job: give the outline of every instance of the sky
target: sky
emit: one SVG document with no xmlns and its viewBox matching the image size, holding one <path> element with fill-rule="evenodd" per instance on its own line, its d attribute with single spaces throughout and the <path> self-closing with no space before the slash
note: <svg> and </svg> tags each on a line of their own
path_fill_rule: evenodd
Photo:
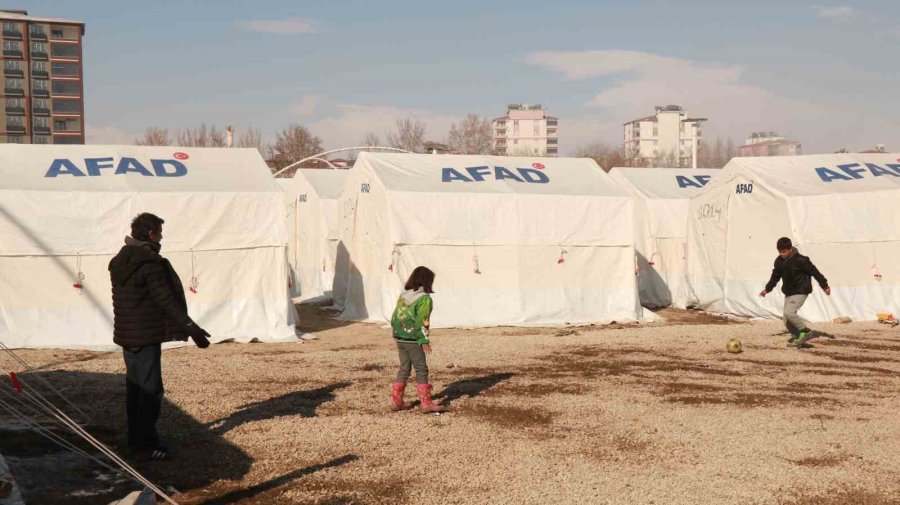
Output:
<svg viewBox="0 0 900 505">
<path fill-rule="evenodd" d="M 385 138 L 397 119 L 408 117 L 424 121 L 429 140 L 443 141 L 451 124 L 472 113 L 487 117 L 503 116 L 509 103 L 541 104 L 559 120 L 560 150 L 566 156 L 593 142 L 621 145 L 624 122 L 652 114 L 656 105 L 679 104 L 693 117 L 705 117 L 704 137 L 731 139 L 739 146 L 753 131 L 772 130 L 804 143 L 804 153 L 870 149 L 879 143 L 900 152 L 900 76 L 896 56 L 900 51 L 900 1 L 817 2 L 758 0 L 754 2 L 649 0 L 615 1 L 425 1 L 180 1 L 30 0 L 22 5 L 31 15 L 81 20 L 87 24 L 84 41 L 86 134 L 88 143 L 131 143 L 149 126 L 177 129 L 202 123 L 260 128 L 266 141 L 291 123 L 307 126 L 329 149 L 357 145 L 370 130 Z"/>
</svg>

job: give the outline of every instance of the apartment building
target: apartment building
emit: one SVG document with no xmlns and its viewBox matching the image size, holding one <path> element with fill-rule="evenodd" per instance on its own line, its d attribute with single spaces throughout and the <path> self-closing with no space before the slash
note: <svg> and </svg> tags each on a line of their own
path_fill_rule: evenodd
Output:
<svg viewBox="0 0 900 505">
<path fill-rule="evenodd" d="M 506 115 L 492 119 L 492 124 L 494 135 L 494 140 L 493 144 L 495 152 L 500 155 L 521 156 L 558 156 L 558 118 L 547 115 L 541 105 L 509 104 Z"/>
<path fill-rule="evenodd" d="M 84 144 L 84 111 L 82 41 L 85 29 L 84 22 L 31 16 L 22 10 L 0 10 L 3 44 L 2 63 L 5 82 L 0 109 L 0 143 L 69 144 Z"/>
<path fill-rule="evenodd" d="M 802 148 L 801 142 L 789 140 L 784 137 L 772 131 L 766 132 L 753 132 L 747 140 L 746 144 L 737 148 L 738 156 L 743 157 L 778 156 L 787 156 L 800 155 Z"/>
<path fill-rule="evenodd" d="M 678 166 L 691 166 L 695 147 L 699 148 L 702 132 L 700 125 L 707 118 L 692 118 L 678 105 L 655 106 L 656 114 L 624 123 L 624 148 L 626 155 L 640 165 L 654 166 L 660 163 Z"/>
</svg>

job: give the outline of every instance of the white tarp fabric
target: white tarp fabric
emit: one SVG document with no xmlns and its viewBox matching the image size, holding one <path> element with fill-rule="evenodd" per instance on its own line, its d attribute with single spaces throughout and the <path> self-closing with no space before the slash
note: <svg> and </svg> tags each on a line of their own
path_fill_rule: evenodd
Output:
<svg viewBox="0 0 900 505">
<path fill-rule="evenodd" d="M 590 159 L 361 153 L 347 181 L 341 203 L 341 238 L 350 260 L 340 264 L 335 284 L 335 304 L 343 307 L 342 319 L 388 321 L 407 275 L 420 264 L 436 272 L 434 326 L 557 325 L 641 319 L 634 273 L 633 212 L 631 199 Z M 342 293 L 338 282 L 343 276 L 346 287 Z"/>
<path fill-rule="evenodd" d="M 296 300 L 301 302 L 322 301 L 331 298 L 340 233 L 339 224 L 339 199 L 349 172 L 348 170 L 317 169 L 301 169 L 291 178 L 276 179 L 286 192 L 289 208 L 288 215 L 290 240 L 288 251 L 289 262 L 294 273 L 293 294 Z"/>
<path fill-rule="evenodd" d="M 670 305 L 684 309 L 689 300 L 685 274 L 685 256 L 689 199 L 700 191 L 719 170 L 712 169 L 658 168 L 616 167 L 608 173 L 633 199 L 635 206 L 635 244 L 637 256 L 639 296 L 642 304 L 649 307 L 664 307 Z"/>
<path fill-rule="evenodd" d="M 769 278 L 776 254 L 775 242 L 782 236 L 790 237 L 802 254 L 809 256 L 829 282 L 833 294 L 829 298 L 813 283 L 813 293 L 801 311 L 802 316 L 812 321 L 828 321 L 845 315 L 858 320 L 875 320 L 877 312 L 900 312 L 900 232 L 900 154 L 845 154 L 733 159 L 702 192 L 691 200 L 688 224 L 688 279 L 694 300 L 699 307 L 707 310 L 759 317 L 781 317 L 783 298 L 779 287 L 764 299 L 757 296 Z"/>
<path fill-rule="evenodd" d="M 165 220 L 162 252 L 172 263 L 185 285 L 190 315 L 218 341 L 225 339 L 274 341 L 294 339 L 296 317 L 287 288 L 285 209 L 282 195 L 257 150 L 172 147 L 25 145 L 0 145 L 0 339 L 12 347 L 108 348 L 112 346 L 112 309 L 108 262 L 121 248 L 133 217 L 142 212 L 152 212 Z"/>
</svg>

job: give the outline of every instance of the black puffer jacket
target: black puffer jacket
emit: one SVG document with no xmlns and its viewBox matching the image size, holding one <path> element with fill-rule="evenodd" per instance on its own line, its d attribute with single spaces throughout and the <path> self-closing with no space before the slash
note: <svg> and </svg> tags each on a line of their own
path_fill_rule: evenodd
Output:
<svg viewBox="0 0 900 505">
<path fill-rule="evenodd" d="M 767 292 L 773 291 L 779 280 L 782 280 L 782 292 L 787 296 L 804 294 L 809 295 L 812 291 L 811 279 L 813 276 L 823 290 L 828 287 L 827 279 L 823 276 L 807 256 L 803 256 L 796 250 L 786 259 L 777 256 L 770 279 L 765 288 Z"/>
<path fill-rule="evenodd" d="M 114 343 L 126 348 L 133 348 L 175 340 L 188 340 L 187 327 L 193 323 L 188 314 L 183 285 L 169 261 L 150 248 L 149 244 L 139 242 L 129 238 L 119 252 L 110 262 L 109 269 L 111 278 L 114 315 Z"/>
</svg>

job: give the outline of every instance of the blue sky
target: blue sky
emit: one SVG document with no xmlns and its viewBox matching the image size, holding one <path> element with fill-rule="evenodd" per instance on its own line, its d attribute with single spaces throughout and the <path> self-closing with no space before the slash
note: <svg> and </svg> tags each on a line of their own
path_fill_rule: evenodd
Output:
<svg viewBox="0 0 900 505">
<path fill-rule="evenodd" d="M 396 118 L 410 116 L 426 122 L 430 139 L 443 140 L 450 124 L 471 112 L 490 117 L 504 114 L 506 103 L 541 103 L 560 119 L 561 148 L 564 154 L 590 142 L 620 143 L 623 122 L 652 113 L 654 105 L 677 103 L 693 115 L 709 118 L 704 135 L 729 137 L 740 143 L 753 130 L 776 130 L 804 142 L 804 152 L 829 152 L 839 148 L 862 149 L 881 143 L 900 151 L 900 75 L 895 61 L 900 48 L 900 3 L 893 0 L 824 3 L 761 0 L 756 2 L 706 1 L 504 1 L 500 2 L 230 1 L 141 2 L 33 0 L 24 5 L 32 15 L 76 19 L 86 22 L 85 51 L 86 128 L 89 142 L 128 142 L 149 126 L 176 128 L 208 123 L 258 127 L 268 139 L 289 123 L 306 124 L 330 149 L 358 143 L 368 130 L 386 135 Z"/>
</svg>

